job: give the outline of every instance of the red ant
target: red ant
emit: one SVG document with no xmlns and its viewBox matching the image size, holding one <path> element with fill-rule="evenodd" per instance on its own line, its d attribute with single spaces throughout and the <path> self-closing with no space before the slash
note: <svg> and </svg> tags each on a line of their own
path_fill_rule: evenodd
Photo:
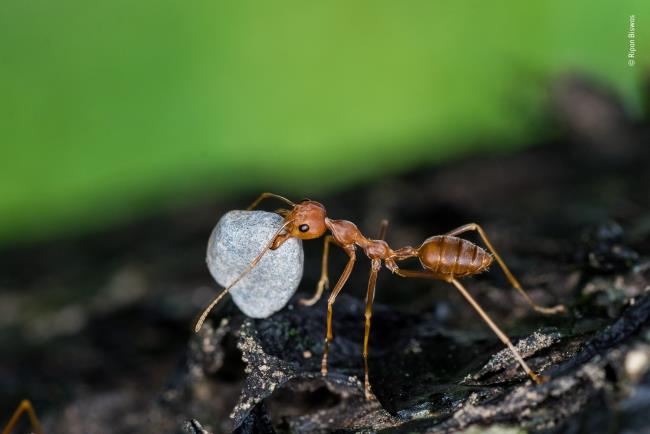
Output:
<svg viewBox="0 0 650 434">
<path fill-rule="evenodd" d="M 244 276 L 253 269 L 267 251 L 279 248 L 287 239 L 294 237 L 304 240 L 314 239 L 325 236 L 322 263 L 322 273 L 314 297 L 299 300 L 301 304 L 310 306 L 316 303 L 329 283 L 327 267 L 330 242 L 338 245 L 348 256 L 348 261 L 343 272 L 328 298 L 327 329 L 321 367 L 321 375 L 327 375 L 328 369 L 327 363 L 329 346 L 333 339 L 332 324 L 333 305 L 337 296 L 348 279 L 356 261 L 356 248 L 360 247 L 372 262 L 367 291 L 365 315 L 365 329 L 363 347 L 364 371 L 365 375 L 364 388 L 366 399 L 372 398 L 368 374 L 368 343 L 377 275 L 383 263 L 394 274 L 404 277 L 422 278 L 442 280 L 453 285 L 472 306 L 492 330 L 509 349 L 526 373 L 539 385 L 544 379 L 530 368 L 505 334 L 492 320 L 458 280 L 459 278 L 484 272 L 495 259 L 509 281 L 535 311 L 545 314 L 565 312 L 564 305 L 559 305 L 549 308 L 537 305 L 525 291 L 493 247 L 485 232 L 478 224 L 472 223 L 464 225 L 445 234 L 429 237 L 417 248 L 408 246 L 393 250 L 384 240 L 388 222 L 382 221 L 379 239 L 370 239 L 364 236 L 353 222 L 342 220 L 334 220 L 327 217 L 325 207 L 320 203 L 306 199 L 297 204 L 281 196 L 271 193 L 263 193 L 247 209 L 252 210 L 266 198 L 276 198 L 290 205 L 290 210 L 282 209 L 275 211 L 284 217 L 284 222 L 267 245 L 240 275 L 214 299 L 201 315 L 195 326 L 195 332 L 199 331 L 208 314 L 224 295 Z M 456 236 L 475 230 L 487 247 L 490 253 L 473 243 Z M 424 270 L 402 270 L 396 263 L 410 258 L 418 258 Z M 328 230 L 331 235 L 325 235 Z"/>
</svg>

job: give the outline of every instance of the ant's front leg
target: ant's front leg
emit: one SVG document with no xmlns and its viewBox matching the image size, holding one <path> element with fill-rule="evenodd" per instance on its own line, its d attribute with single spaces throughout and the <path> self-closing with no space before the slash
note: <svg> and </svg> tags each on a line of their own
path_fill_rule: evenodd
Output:
<svg viewBox="0 0 650 434">
<path fill-rule="evenodd" d="M 328 299 L 327 324 L 327 329 L 321 366 L 321 371 L 322 375 L 327 375 L 328 371 L 327 362 L 328 358 L 329 346 L 333 338 L 332 324 L 333 314 L 333 305 L 337 296 L 348 279 L 354 266 L 356 259 L 355 247 L 353 245 L 343 246 L 343 247 L 348 255 L 349 259 L 343 272 Z"/>
<path fill-rule="evenodd" d="M 299 303 L 306 306 L 311 306 L 315 304 L 321 297 L 325 289 L 329 289 L 328 266 L 329 246 L 332 242 L 339 245 L 336 241 L 332 235 L 327 235 L 324 239 L 324 243 L 322 261 L 322 266 L 321 275 L 317 285 L 316 293 L 311 298 L 305 299 L 300 299 Z"/>
<path fill-rule="evenodd" d="M 543 314 L 551 314 L 562 313 L 566 311 L 565 306 L 560 304 L 552 307 L 546 307 L 536 304 L 529 295 L 523 288 L 519 281 L 513 275 L 503 260 L 497 252 L 491 243 L 482 227 L 475 223 L 469 223 L 453 230 L 447 233 L 448 236 L 456 236 L 469 231 L 476 231 L 482 240 L 494 257 L 510 283 L 525 299 L 527 302 L 534 310 Z"/>
</svg>

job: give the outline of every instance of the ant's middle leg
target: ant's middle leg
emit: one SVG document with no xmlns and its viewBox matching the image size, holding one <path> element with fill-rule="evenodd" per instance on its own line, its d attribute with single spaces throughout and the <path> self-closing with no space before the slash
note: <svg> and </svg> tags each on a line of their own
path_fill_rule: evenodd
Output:
<svg viewBox="0 0 650 434">
<path fill-rule="evenodd" d="M 565 312 L 566 310 L 565 306 L 560 304 L 552 307 L 544 307 L 536 304 L 511 272 L 491 243 L 482 227 L 475 223 L 470 223 L 455 229 L 447 233 L 448 236 L 456 236 L 469 231 L 476 231 L 479 235 L 494 257 L 510 283 L 525 299 L 534 310 L 543 314 L 553 314 Z"/>
<path fill-rule="evenodd" d="M 366 399 L 372 399 L 371 389 L 369 381 L 368 356 L 368 347 L 372 313 L 372 307 L 374 299 L 377 276 L 381 266 L 381 259 L 372 259 L 371 266 L 371 270 L 366 297 L 365 320 L 363 351 L 364 367 L 364 391 Z"/>
<path fill-rule="evenodd" d="M 329 345 L 333 339 L 332 323 L 333 315 L 333 305 L 337 296 L 348 279 L 354 266 L 356 259 L 356 254 L 353 246 L 344 246 L 344 248 L 349 257 L 349 259 L 344 270 L 328 299 L 327 324 L 327 329 L 322 360 L 321 363 L 321 375 L 327 375 L 328 369 L 327 364 L 329 349 Z"/>
<path fill-rule="evenodd" d="M 381 259 L 372 259 L 371 264 L 371 271 L 368 284 L 366 299 L 364 337 L 363 348 L 364 370 L 364 390 L 365 398 L 368 400 L 372 399 L 373 397 L 369 380 L 368 353 L 370 328 L 371 328 L 372 309 L 373 304 L 378 273 L 381 267 Z M 378 239 L 383 240 L 385 237 L 388 225 L 388 219 L 383 219 L 380 226 L 379 237 Z"/>
<path fill-rule="evenodd" d="M 311 306 L 315 304 L 321 297 L 325 289 L 329 289 L 328 267 L 329 245 L 333 242 L 338 245 L 338 244 L 332 235 L 327 235 L 324 239 L 324 243 L 322 260 L 322 264 L 321 275 L 317 285 L 316 293 L 311 298 L 305 299 L 300 299 L 298 302 L 303 305 L 307 306 Z"/>
<path fill-rule="evenodd" d="M 528 375 L 538 384 L 543 383 L 543 378 L 530 368 L 506 334 L 500 329 L 472 296 L 467 291 L 458 280 L 449 275 L 441 275 L 428 271 L 419 271 L 404 270 L 396 268 L 393 272 L 403 277 L 426 278 L 439 280 L 443 280 L 454 285 L 457 289 L 479 314 L 481 317 L 498 337 L 509 349 L 517 361 Z"/>
</svg>

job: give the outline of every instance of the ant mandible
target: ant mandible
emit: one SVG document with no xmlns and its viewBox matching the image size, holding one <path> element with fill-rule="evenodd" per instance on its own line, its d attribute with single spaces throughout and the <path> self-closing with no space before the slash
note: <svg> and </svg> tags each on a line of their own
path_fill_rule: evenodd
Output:
<svg viewBox="0 0 650 434">
<path fill-rule="evenodd" d="M 287 239 L 294 237 L 304 240 L 316 239 L 325 236 L 322 263 L 322 271 L 315 294 L 311 298 L 298 300 L 301 304 L 311 306 L 319 300 L 324 290 L 329 286 L 328 269 L 329 245 L 333 243 L 342 249 L 348 256 L 348 261 L 328 300 L 327 307 L 327 328 L 320 373 L 325 376 L 329 370 L 327 365 L 329 346 L 333 339 L 332 325 L 333 307 L 336 298 L 348 279 L 355 264 L 357 246 L 372 262 L 366 297 L 365 324 L 363 348 L 364 370 L 364 391 L 367 399 L 372 399 L 368 370 L 368 343 L 377 275 L 383 263 L 392 273 L 403 277 L 441 280 L 452 284 L 472 306 L 497 336 L 510 350 L 525 372 L 539 385 L 544 379 L 531 369 L 506 335 L 493 321 L 459 281 L 459 278 L 484 272 L 495 259 L 508 280 L 535 311 L 545 314 L 564 312 L 566 307 L 559 305 L 548 308 L 537 305 L 525 291 L 493 247 L 485 232 L 478 224 L 472 223 L 461 226 L 443 235 L 429 237 L 417 248 L 408 246 L 393 250 L 384 239 L 388 223 L 385 219 L 382 223 L 379 239 L 370 239 L 364 236 L 354 223 L 344 220 L 334 220 L 327 217 L 325 206 L 308 198 L 296 204 L 281 196 L 267 192 L 260 195 L 247 209 L 252 210 L 267 198 L 276 198 L 291 206 L 291 210 L 283 209 L 275 211 L 284 218 L 283 223 L 268 244 L 240 275 L 213 300 L 200 316 L 194 330 L 198 332 L 210 311 L 237 282 L 253 269 L 267 251 L 279 248 Z M 419 258 L 424 270 L 402 270 L 396 263 L 410 258 Z M 489 252 L 475 244 L 457 236 L 470 231 L 477 231 Z"/>
</svg>

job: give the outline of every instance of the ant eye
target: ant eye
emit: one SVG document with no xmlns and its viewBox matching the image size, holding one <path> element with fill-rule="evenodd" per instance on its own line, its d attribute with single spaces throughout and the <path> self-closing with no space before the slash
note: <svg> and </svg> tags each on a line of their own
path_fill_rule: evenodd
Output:
<svg viewBox="0 0 650 434">
<path fill-rule="evenodd" d="M 299 231 L 304 232 L 310 231 L 309 230 L 309 225 L 305 224 L 303 224 L 299 226 Z"/>
</svg>

